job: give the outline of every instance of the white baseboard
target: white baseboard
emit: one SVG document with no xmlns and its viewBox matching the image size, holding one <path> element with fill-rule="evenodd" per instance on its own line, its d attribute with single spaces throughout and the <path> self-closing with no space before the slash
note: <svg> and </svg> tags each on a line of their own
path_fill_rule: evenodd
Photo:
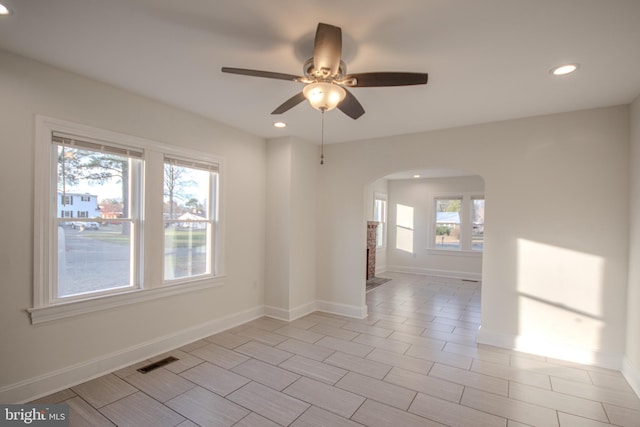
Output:
<svg viewBox="0 0 640 427">
<path fill-rule="evenodd" d="M 622 373 L 634 391 L 640 398 L 640 369 L 632 364 L 630 360 L 626 356 L 623 361 Z"/>
<path fill-rule="evenodd" d="M 482 277 L 481 273 L 475 273 L 445 270 L 403 266 L 389 265 L 385 267 L 386 271 L 390 272 L 405 273 L 421 275 L 440 277 L 467 280 L 481 281 Z"/>
<path fill-rule="evenodd" d="M 316 301 L 317 309 L 319 311 L 360 319 L 364 319 L 367 315 L 367 308 L 366 304 L 362 306 L 357 306 L 338 303 L 327 301 Z"/>
<path fill-rule="evenodd" d="M 271 306 L 264 306 L 264 315 L 270 317 L 286 321 L 292 321 L 309 314 L 317 310 L 316 300 L 289 310 Z"/>
<path fill-rule="evenodd" d="M 547 341 L 534 337 L 510 335 L 488 330 L 482 327 L 479 331 L 477 341 L 480 344 L 485 344 L 526 353 L 549 357 L 556 359 L 616 370 L 621 370 L 622 366 L 622 356 L 617 354 L 613 354 L 591 349 L 575 347 L 554 342 Z"/>
<path fill-rule="evenodd" d="M 264 312 L 264 306 L 259 306 L 241 312 L 186 329 L 182 331 L 161 337 L 90 360 L 9 385 L 0 388 L 0 402 L 7 403 L 25 403 L 98 377 L 182 346 L 192 342 L 223 331 L 263 316 Z"/>
</svg>

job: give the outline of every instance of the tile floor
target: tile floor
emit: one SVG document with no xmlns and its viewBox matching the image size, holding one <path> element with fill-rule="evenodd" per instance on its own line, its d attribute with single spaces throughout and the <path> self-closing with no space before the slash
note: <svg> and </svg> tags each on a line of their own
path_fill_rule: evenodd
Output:
<svg viewBox="0 0 640 427">
<path fill-rule="evenodd" d="M 72 426 L 279 426 L 509 426 L 640 426 L 640 401 L 619 372 L 584 366 L 475 344 L 480 316 L 480 285 L 463 281 L 412 275 L 388 273 L 393 280 L 368 293 L 369 318 L 359 320 L 323 313 L 315 313 L 292 322 L 263 318 L 190 344 L 174 351 L 57 393 L 37 401 L 49 403 L 67 402 L 70 406 Z M 180 359 L 147 374 L 137 373 L 136 368 L 170 355 Z"/>
</svg>

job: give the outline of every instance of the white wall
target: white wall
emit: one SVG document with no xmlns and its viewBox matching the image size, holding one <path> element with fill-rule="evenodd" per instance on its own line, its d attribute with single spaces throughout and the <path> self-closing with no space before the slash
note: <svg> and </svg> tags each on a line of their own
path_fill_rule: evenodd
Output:
<svg viewBox="0 0 640 427">
<path fill-rule="evenodd" d="M 630 228 L 629 275 L 627 304 L 627 342 L 625 362 L 623 371 L 639 396 L 640 394 L 640 97 L 632 104 L 630 113 L 631 131 L 630 137 L 631 147 L 630 164 L 631 168 L 630 179 L 631 184 L 630 193 Z"/>
<path fill-rule="evenodd" d="M 264 301 L 263 282 L 265 253 L 266 179 L 266 150 L 264 140 L 178 109 L 66 72 L 0 51 L 0 124 L 2 155 L 0 159 L 0 186 L 3 200 L 9 200 L 14 209 L 0 209 L 2 236 L 0 240 L 0 271 L 2 294 L 0 301 L 0 402 L 22 401 L 63 386 L 69 381 L 80 381 L 114 367 L 116 363 L 129 364 L 132 358 L 141 358 L 201 335 L 261 313 Z M 222 287 L 127 306 L 33 326 L 25 309 L 32 307 L 34 179 L 34 126 L 36 113 L 213 154 L 225 158 L 225 195 L 223 208 L 226 214 L 226 279 Z M 156 237 L 157 244 L 161 245 L 161 236 Z"/>
<path fill-rule="evenodd" d="M 289 283 L 291 241 L 291 171 L 291 141 L 287 138 L 270 140 L 267 143 L 267 213 L 265 283 L 265 306 L 271 308 L 274 316 L 278 310 L 288 311 L 290 306 Z M 279 317 L 286 317 L 280 313 Z"/>
<path fill-rule="evenodd" d="M 339 302 L 352 313 L 364 314 L 366 310 L 363 291 L 365 250 L 363 189 L 371 182 L 392 172 L 432 167 L 464 170 L 483 177 L 485 181 L 486 215 L 483 263 L 482 324 L 480 341 L 583 362 L 620 367 L 625 346 L 628 231 L 628 198 L 629 108 L 622 106 L 537 117 L 358 142 L 331 145 L 327 148 L 329 160 L 320 174 L 318 295 L 322 300 Z"/>
<path fill-rule="evenodd" d="M 290 260 L 291 274 L 290 278 L 291 288 L 290 292 L 291 300 L 292 319 L 315 310 L 316 290 L 317 228 L 317 185 L 320 157 L 317 145 L 294 138 L 292 149 L 292 183 L 291 187 L 292 201 L 291 207 L 292 211 L 291 236 L 295 245 L 292 249 Z"/>
<path fill-rule="evenodd" d="M 401 180 L 390 180 L 389 185 L 389 241 L 387 251 L 388 270 L 420 274 L 425 274 L 476 280 L 481 280 L 482 266 L 482 257 L 480 252 L 473 253 L 456 251 L 436 251 L 430 249 L 433 236 L 431 228 L 433 211 L 433 197 L 440 195 L 484 195 L 484 180 L 478 176 L 463 177 Z M 414 220 L 414 226 L 411 236 L 413 243 L 410 248 L 402 248 L 403 242 L 396 242 L 396 208 L 397 204 L 413 208 Z"/>
<path fill-rule="evenodd" d="M 291 320 L 313 311 L 316 307 L 316 230 L 317 220 L 316 195 L 319 158 L 318 149 L 316 145 L 294 138 L 287 137 L 268 141 L 267 206 L 266 280 L 265 295 L 266 314 L 286 320 Z"/>
</svg>

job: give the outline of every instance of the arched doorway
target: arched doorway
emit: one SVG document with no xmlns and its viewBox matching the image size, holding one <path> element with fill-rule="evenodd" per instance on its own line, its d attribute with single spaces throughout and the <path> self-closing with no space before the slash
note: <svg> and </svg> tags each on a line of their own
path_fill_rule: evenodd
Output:
<svg viewBox="0 0 640 427">
<path fill-rule="evenodd" d="M 367 238 L 367 282 L 370 290 L 391 276 L 384 273 L 405 273 L 454 279 L 471 283 L 479 283 L 482 279 L 482 256 L 484 245 L 484 231 L 485 183 L 482 177 L 470 172 L 452 169 L 429 168 L 408 170 L 386 175 L 370 183 L 365 189 L 365 226 L 375 225 L 375 239 Z M 368 274 L 373 268 L 374 274 Z"/>
</svg>

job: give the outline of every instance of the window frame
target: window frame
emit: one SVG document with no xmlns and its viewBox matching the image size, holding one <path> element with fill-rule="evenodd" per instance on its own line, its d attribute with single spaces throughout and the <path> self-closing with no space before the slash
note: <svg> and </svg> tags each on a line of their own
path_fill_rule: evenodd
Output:
<svg viewBox="0 0 640 427">
<path fill-rule="evenodd" d="M 164 182 L 164 165 L 173 163 L 177 166 L 203 170 L 207 169 L 209 173 L 209 190 L 206 209 L 207 215 L 206 220 L 193 220 L 165 219 L 163 216 L 163 229 L 166 229 L 166 223 L 205 223 L 210 226 L 207 235 L 207 241 L 206 245 L 209 256 L 207 260 L 208 271 L 202 274 L 185 277 L 166 279 L 164 275 L 165 269 L 166 257 L 162 257 L 162 282 L 167 285 L 186 283 L 194 281 L 210 279 L 215 277 L 219 267 L 216 254 L 218 247 L 216 243 L 216 237 L 219 231 L 219 188 L 220 176 L 219 165 L 199 159 L 187 158 L 182 156 L 170 155 L 165 154 L 163 164 L 163 184 Z M 166 242 L 166 233 L 163 233 L 162 242 L 163 251 L 165 250 Z M 191 167 L 188 163 L 192 163 Z"/>
<path fill-rule="evenodd" d="M 450 252 L 458 252 L 463 251 L 463 242 L 467 234 L 464 225 L 465 203 L 465 198 L 461 195 L 439 195 L 433 197 L 432 202 L 433 220 L 431 230 L 432 237 L 431 242 L 431 248 L 434 250 Z M 437 235 L 437 215 L 438 211 L 437 206 L 440 200 L 452 201 L 459 200 L 460 202 L 460 211 L 458 212 L 459 222 L 458 248 L 438 248 L 436 243 Z"/>
<path fill-rule="evenodd" d="M 471 251 L 479 253 L 483 253 L 484 249 L 484 219 L 483 222 L 483 234 L 482 249 L 473 249 L 473 228 L 474 210 L 474 206 L 473 204 L 475 200 L 482 200 L 486 204 L 485 196 L 477 194 L 470 195 L 470 200 L 469 204 L 470 208 L 469 211 L 471 226 L 470 232 L 471 236 Z"/>
<path fill-rule="evenodd" d="M 385 249 L 387 246 L 387 233 L 388 211 L 388 195 L 384 193 L 378 192 L 374 192 L 373 209 L 373 216 L 372 214 L 373 221 L 379 222 L 378 228 L 379 230 L 381 226 L 382 240 L 381 246 L 376 243 L 376 249 Z M 384 206 L 381 220 L 376 219 L 376 203 L 378 200 L 382 201 Z"/>
<path fill-rule="evenodd" d="M 473 257 L 481 257 L 483 254 L 483 249 L 473 249 L 472 244 L 472 217 L 473 213 L 471 204 L 473 199 L 485 199 L 484 193 L 478 192 L 449 192 L 432 194 L 430 198 L 430 227 L 429 225 L 427 252 L 432 255 L 443 255 Z M 435 242 L 437 222 L 437 200 L 455 200 L 461 200 L 460 217 L 460 244 L 458 249 L 448 249 L 436 247 Z"/>
<path fill-rule="evenodd" d="M 32 307 L 27 308 L 32 324 L 36 324 L 88 313 L 224 285 L 224 159 L 210 154 L 49 117 L 36 114 L 35 121 L 34 243 L 34 271 Z M 57 260 L 57 238 L 53 229 L 58 217 L 57 189 L 51 179 L 58 167 L 51 154 L 53 132 L 76 135 L 99 141 L 109 141 L 109 145 L 141 150 L 144 154 L 141 167 L 139 243 L 139 259 L 135 260 L 139 282 L 137 289 L 126 288 L 104 295 L 96 293 L 86 294 L 84 298 L 57 300 L 53 297 L 56 269 L 52 267 Z M 158 266 L 162 265 L 162 251 L 157 248 L 163 238 L 162 203 L 163 191 L 162 187 L 164 155 L 175 155 L 212 163 L 218 165 L 217 217 L 215 238 L 212 244 L 212 269 L 215 275 L 174 283 L 163 283 Z M 160 215 L 150 215 L 155 209 L 159 209 Z"/>
</svg>

